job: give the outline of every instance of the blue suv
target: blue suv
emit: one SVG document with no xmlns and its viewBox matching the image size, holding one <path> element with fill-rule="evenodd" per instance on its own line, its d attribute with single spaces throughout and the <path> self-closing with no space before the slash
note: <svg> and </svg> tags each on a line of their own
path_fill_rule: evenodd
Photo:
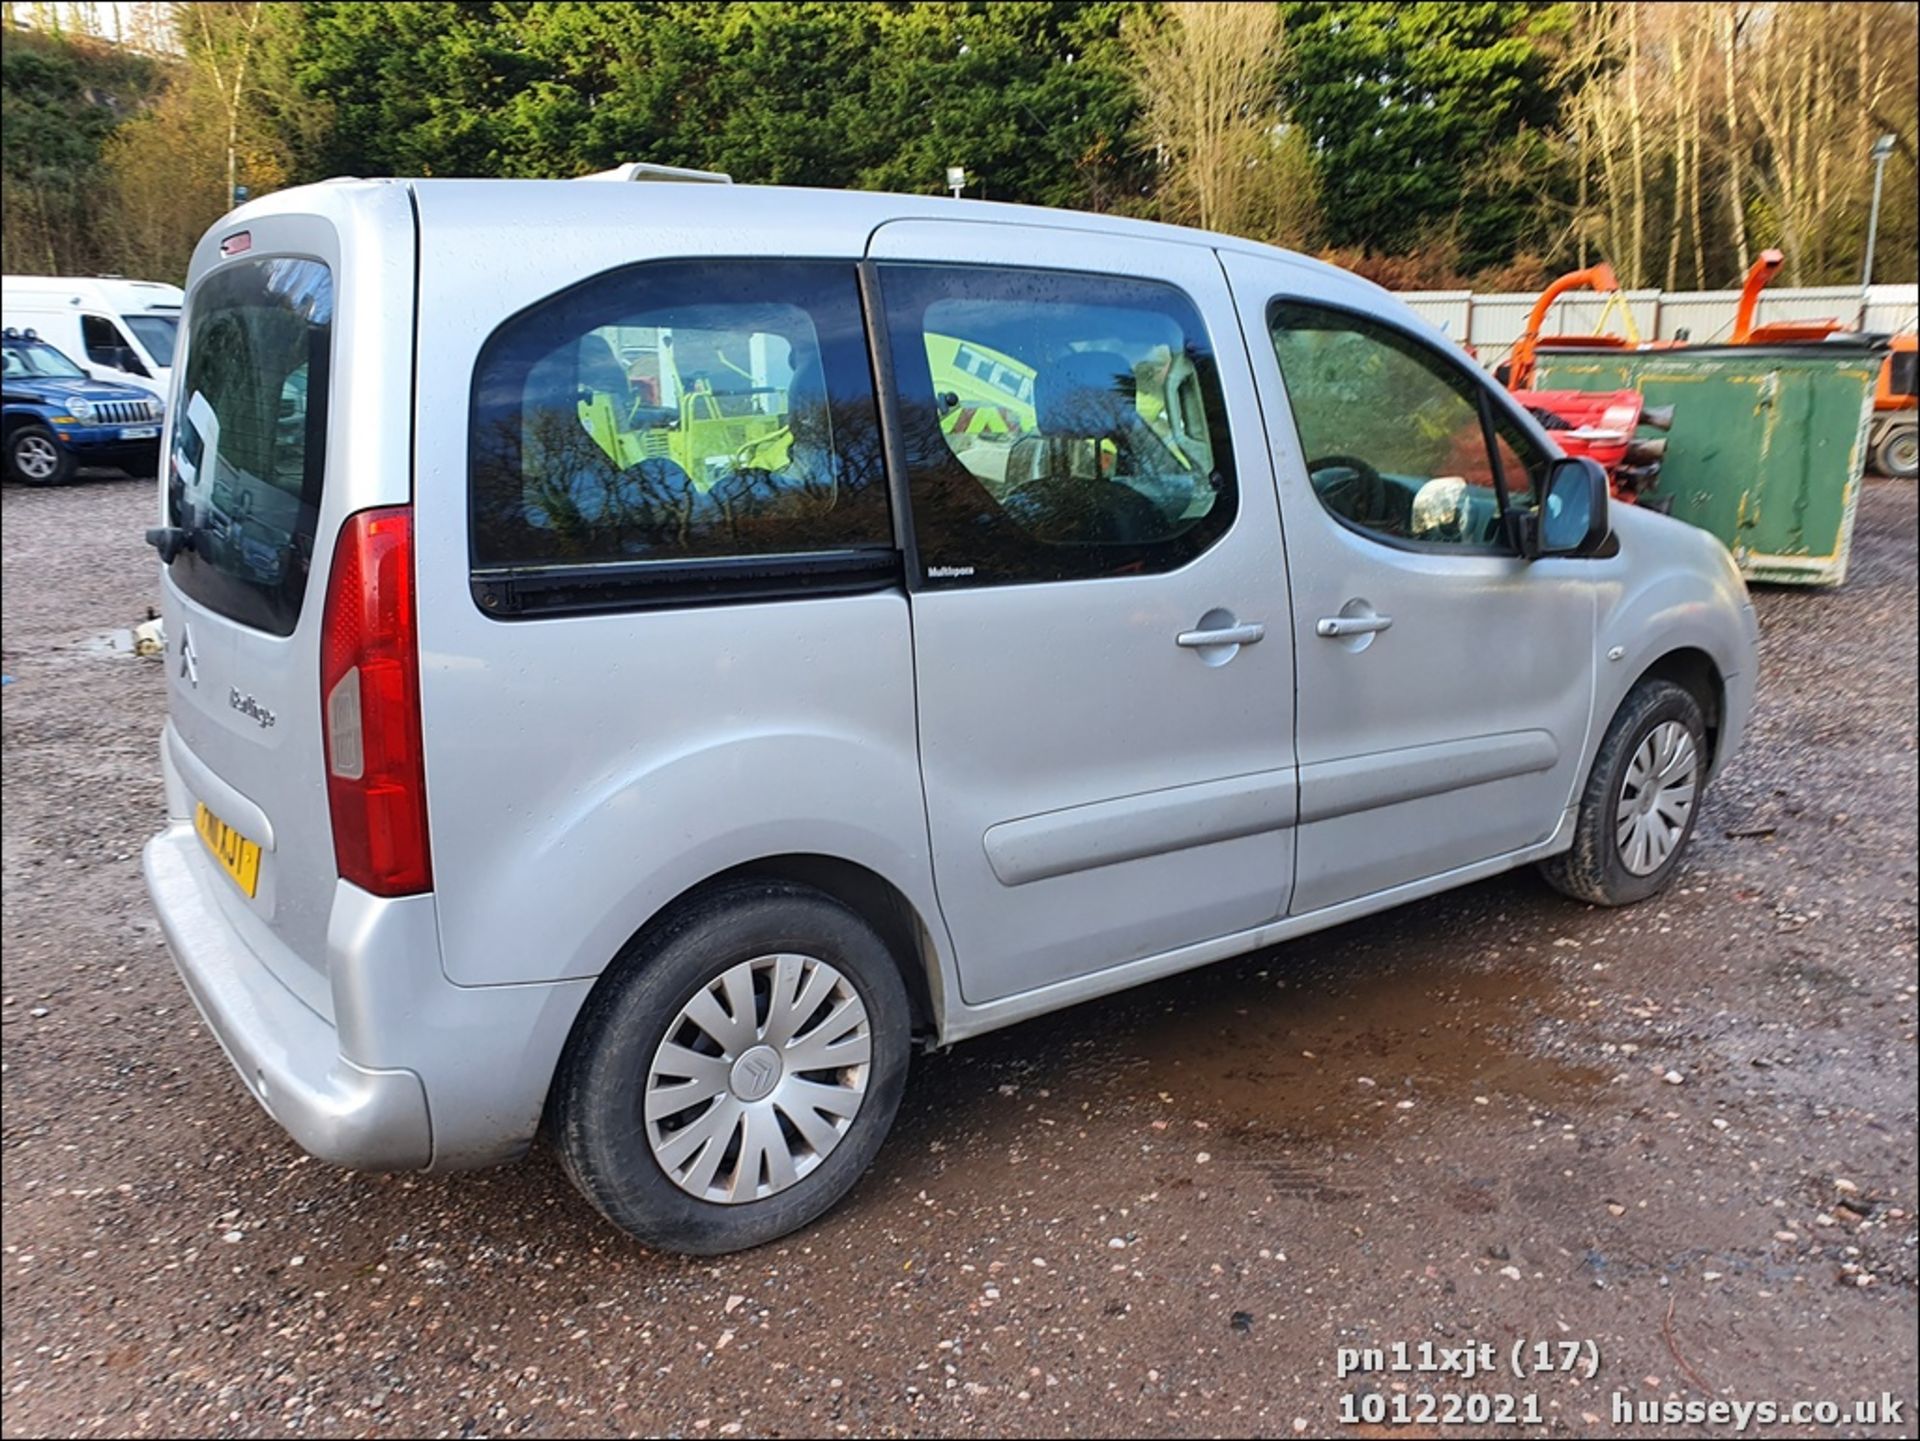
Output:
<svg viewBox="0 0 1920 1441">
<path fill-rule="evenodd" d="M 0 351 L 4 356 L 3 412 L 0 416 L 0 447 L 4 448 L 8 475 L 31 485 L 57 484 L 69 478 L 77 466 L 113 467 L 141 477 L 157 473 L 163 406 L 149 392 L 131 385 L 93 379 L 55 347 L 39 339 L 34 332 L 9 329 L 0 335 Z"/>
</svg>

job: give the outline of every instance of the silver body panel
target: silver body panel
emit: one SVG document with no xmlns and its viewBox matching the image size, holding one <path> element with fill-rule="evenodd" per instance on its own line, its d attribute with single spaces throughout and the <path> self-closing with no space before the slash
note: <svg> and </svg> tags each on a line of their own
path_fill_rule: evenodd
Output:
<svg viewBox="0 0 1920 1441">
<path fill-rule="evenodd" d="M 1319 502 L 1311 487 L 1268 329 L 1267 306 L 1275 299 L 1318 300 L 1427 329 L 1408 308 L 1363 281 L 1291 260 L 1225 256 L 1263 399 L 1293 572 L 1299 669 L 1300 861 L 1291 909 L 1300 915 L 1535 845 L 1551 837 L 1585 773 L 1580 762 L 1593 709 L 1594 591 L 1585 559 L 1528 561 L 1514 556 L 1394 548 L 1344 526 Z M 1389 617 L 1391 629 L 1357 639 L 1320 634 L 1320 621 L 1365 613 Z"/>
<path fill-rule="evenodd" d="M 1257 426 L 1238 420 L 1258 411 L 1217 256 L 1206 246 L 1125 235 L 1079 235 L 1029 225 L 902 221 L 880 227 L 868 248 L 873 259 L 1047 267 L 1148 277 L 1172 283 L 1193 299 L 1211 331 L 1232 428 L 1240 502 L 1230 530 L 1200 557 L 1173 572 L 1080 582 L 939 589 L 915 596 L 912 609 L 922 771 L 941 911 L 951 932 L 963 1002 L 989 1002 L 1260 925 L 1284 914 L 1293 873 L 1293 676 L 1287 574 L 1265 445 Z M 1216 665 L 1176 640 L 1214 610 L 1266 627 L 1264 637 Z"/>
<path fill-rule="evenodd" d="M 166 586 L 171 716 L 162 746 L 171 821 L 147 849 L 147 880 L 189 990 L 257 1096 L 313 1153 L 348 1165 L 462 1167 L 507 1158 L 529 1142 L 578 1007 L 628 941 L 677 897 L 734 868 L 819 857 L 885 882 L 909 914 L 929 997 L 928 1038 L 944 1043 L 1479 878 L 1565 848 L 1580 788 L 1608 719 L 1646 668 L 1680 648 L 1710 656 L 1726 690 L 1716 767 L 1738 746 L 1755 676 L 1753 616 L 1732 561 L 1711 537 L 1662 517 L 1615 508 L 1616 555 L 1545 562 L 1387 550 L 1333 523 L 1310 491 L 1263 313 L 1275 295 L 1332 299 L 1448 344 L 1382 291 L 1334 269 L 1240 241 L 1140 223 L 968 202 L 714 186 L 426 181 L 337 183 L 280 193 L 237 210 L 197 250 L 188 292 L 221 265 L 218 237 L 249 228 L 254 252 L 318 256 L 335 268 L 336 302 L 328 471 L 306 601 L 294 634 L 280 639 L 227 621 Z M 1179 571 L 1095 581 L 858 594 L 505 621 L 482 614 L 469 587 L 468 404 L 479 348 L 507 317 L 583 279 L 645 259 L 759 255 L 1052 267 L 1151 278 L 1183 289 L 1204 321 L 1220 370 L 1238 474 L 1238 512 L 1224 538 Z M 380 901 L 335 875 L 321 748 L 317 649 L 328 556 L 347 514 L 412 501 L 433 893 Z M 190 828 L 198 801 L 263 845 L 260 893 L 250 901 L 215 867 Z M 1219 609 L 1266 630 L 1220 665 L 1175 638 Z M 1357 598 L 1396 619 L 1362 648 L 1316 630 Z M 230 687 L 274 710 L 271 728 L 230 705 Z M 191 634 L 199 683 L 182 676 L 181 637 Z"/>
</svg>

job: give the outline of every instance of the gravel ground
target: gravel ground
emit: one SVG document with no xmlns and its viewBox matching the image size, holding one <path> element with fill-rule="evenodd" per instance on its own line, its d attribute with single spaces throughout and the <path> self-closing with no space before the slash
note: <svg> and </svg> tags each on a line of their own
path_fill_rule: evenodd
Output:
<svg viewBox="0 0 1920 1441">
<path fill-rule="evenodd" d="M 1916 489 L 1869 484 L 1845 590 L 1760 593 L 1766 668 L 1750 741 L 1708 801 L 1688 871 L 1664 899 L 1623 913 L 1582 909 L 1515 875 L 920 1058 L 893 1140 L 848 1204 L 787 1243 L 712 1262 L 652 1255 L 599 1222 L 543 1153 L 499 1172 L 447 1178 L 348 1175 L 305 1160 L 250 1099 L 195 1016 L 162 948 L 139 881 L 138 846 L 159 824 L 160 668 L 98 642 L 155 601 L 147 483 L 91 481 L 60 490 L 4 492 L 4 1216 L 4 1433 L 96 1435 L 1322 1434 L 1340 1423 L 1339 1403 L 1513 1393 L 1538 1402 L 1544 1431 L 1617 1434 L 1611 1400 L 1849 1401 L 1889 1391 L 1906 1406 L 1900 1426 L 1755 1427 L 1753 1434 L 1912 1434 L 1916 1402 Z M 1593 1341 L 1599 1376 L 1336 1375 L 1337 1346 Z M 1726 1434 L 1682 1421 L 1635 1434 Z"/>
</svg>

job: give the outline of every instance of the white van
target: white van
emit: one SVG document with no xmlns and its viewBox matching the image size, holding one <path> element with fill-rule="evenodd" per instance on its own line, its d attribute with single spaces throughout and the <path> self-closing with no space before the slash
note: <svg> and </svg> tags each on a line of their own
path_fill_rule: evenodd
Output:
<svg viewBox="0 0 1920 1441">
<path fill-rule="evenodd" d="M 169 393 L 176 335 L 184 294 L 180 287 L 160 282 L 109 277 L 60 277 L 6 275 L 1 293 L 5 327 L 31 331 L 83 366 L 96 379 L 134 384 L 164 401 Z"/>
<path fill-rule="evenodd" d="M 711 185 L 438 179 L 336 182 L 278 192 L 226 215 L 194 254 L 159 526 L 170 707 L 161 752 L 169 819 L 144 852 L 147 886 L 188 990 L 255 1097 L 314 1155 L 370 1170 L 460 1169 L 514 1157 L 544 1128 L 594 1205 L 650 1244 L 707 1254 L 765 1242 L 815 1218 L 860 1178 L 895 1114 L 914 1041 L 940 1045 L 1533 862 L 1580 901 L 1620 905 L 1658 895 L 1680 871 L 1705 787 L 1739 745 L 1757 674 L 1755 617 L 1732 557 L 1704 530 L 1621 504 L 1454 344 L 1385 291 L 1330 266 L 1236 238 L 1101 216 L 945 199 Z"/>
</svg>

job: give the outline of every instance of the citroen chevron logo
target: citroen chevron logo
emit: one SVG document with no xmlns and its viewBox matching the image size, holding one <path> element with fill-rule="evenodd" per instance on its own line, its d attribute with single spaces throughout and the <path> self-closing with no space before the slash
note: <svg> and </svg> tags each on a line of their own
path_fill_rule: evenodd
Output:
<svg viewBox="0 0 1920 1441">
<path fill-rule="evenodd" d="M 748 1051 L 736 1064 L 731 1077 L 732 1087 L 739 1099 L 750 1102 L 761 1100 L 771 1093 L 779 1077 L 781 1068 L 777 1057 L 765 1046 Z"/>
</svg>

